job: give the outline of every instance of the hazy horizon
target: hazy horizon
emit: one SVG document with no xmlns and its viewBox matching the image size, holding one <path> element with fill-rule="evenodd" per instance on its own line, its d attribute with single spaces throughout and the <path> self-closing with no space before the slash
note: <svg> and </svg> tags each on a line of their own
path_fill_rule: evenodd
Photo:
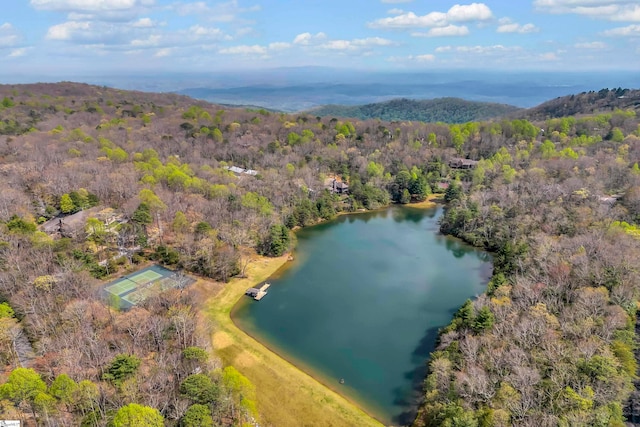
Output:
<svg viewBox="0 0 640 427">
<path fill-rule="evenodd" d="M 548 0 L 461 2 L 446 0 L 423 2 L 408 0 L 294 1 L 228 0 L 21 0 L 5 5 L 0 23 L 0 54 L 5 75 L 71 76 L 124 73 L 183 72 L 231 72 L 235 70 L 257 70 L 289 66 L 338 66 L 352 69 L 386 71 L 417 70 L 423 71 L 476 69 L 487 70 L 545 70 L 634 71 L 640 69 L 640 5 L 626 0 Z"/>
<path fill-rule="evenodd" d="M 59 78 L 55 76 L 15 75 L 3 83 L 25 83 L 73 81 L 130 90 L 153 92 L 176 92 L 219 104 L 248 105 L 291 112 L 304 110 L 327 104 L 353 105 L 373 103 L 399 98 L 428 99 L 455 97 L 469 100 L 502 103 L 525 108 L 534 106 L 556 97 L 605 88 L 637 88 L 637 72 L 559 72 L 521 71 L 517 72 L 468 70 L 434 71 L 366 71 L 353 69 L 325 67 L 278 67 L 259 71 L 241 70 L 233 72 L 187 73 L 138 73 L 102 75 L 78 75 Z"/>
</svg>

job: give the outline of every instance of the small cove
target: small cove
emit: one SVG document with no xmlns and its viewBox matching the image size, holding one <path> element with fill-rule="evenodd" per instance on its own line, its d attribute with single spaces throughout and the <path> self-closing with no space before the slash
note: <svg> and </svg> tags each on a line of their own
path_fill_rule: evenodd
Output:
<svg viewBox="0 0 640 427">
<path fill-rule="evenodd" d="M 443 208 L 423 209 L 395 206 L 385 210 L 339 217 L 335 220 L 299 231 L 295 262 L 290 263 L 268 280 L 272 285 L 267 296 L 259 304 L 246 297 L 237 304 L 232 314 L 234 322 L 243 330 L 340 393 L 353 400 L 386 424 L 403 425 L 411 422 L 415 413 L 426 368 L 425 362 L 435 343 L 438 329 L 449 322 L 454 312 L 465 300 L 483 292 L 491 270 L 491 258 L 487 253 L 468 246 L 458 240 L 438 234 L 438 221 Z"/>
</svg>

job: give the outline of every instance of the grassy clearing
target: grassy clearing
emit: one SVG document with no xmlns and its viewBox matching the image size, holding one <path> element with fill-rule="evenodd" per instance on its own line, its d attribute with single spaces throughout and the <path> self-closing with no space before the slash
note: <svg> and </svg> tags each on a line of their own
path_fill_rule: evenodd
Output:
<svg viewBox="0 0 640 427">
<path fill-rule="evenodd" d="M 205 311 L 209 318 L 215 325 L 212 340 L 215 351 L 225 364 L 232 365 L 250 380 L 256 386 L 258 399 L 258 408 L 263 418 L 261 424 L 281 427 L 292 426 L 382 426 L 379 422 L 372 418 L 354 404 L 322 384 L 271 351 L 236 327 L 231 320 L 230 313 L 237 300 L 243 297 L 245 290 L 266 279 L 287 262 L 287 257 L 272 258 L 253 256 L 254 261 L 247 268 L 247 278 L 233 280 L 205 302 Z"/>
<path fill-rule="evenodd" d="M 427 199 L 421 202 L 411 203 L 403 206 L 413 208 L 417 208 L 426 209 L 436 207 L 439 202 L 443 202 L 443 194 L 432 194 L 427 197 Z"/>
</svg>

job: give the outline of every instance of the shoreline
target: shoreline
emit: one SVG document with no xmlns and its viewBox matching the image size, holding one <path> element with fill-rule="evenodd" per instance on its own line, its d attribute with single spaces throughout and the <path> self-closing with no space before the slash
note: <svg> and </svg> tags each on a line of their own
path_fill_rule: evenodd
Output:
<svg viewBox="0 0 640 427">
<path fill-rule="evenodd" d="M 288 405 L 279 405 L 275 408 L 269 403 L 271 395 L 276 395 L 275 378 L 267 379 L 257 371 L 261 364 L 275 364 L 287 371 L 287 377 L 293 376 L 292 388 L 281 392 L 291 394 L 298 382 L 307 382 L 304 388 L 310 395 L 302 402 L 295 403 L 295 408 L 312 416 L 314 412 L 310 407 L 320 409 L 321 419 L 329 425 L 384 425 L 375 416 L 376 411 L 369 405 L 340 391 L 338 385 L 331 385 L 331 380 L 300 361 L 294 360 L 274 344 L 259 338 L 239 327 L 233 319 L 233 315 L 242 299 L 247 288 L 256 286 L 297 260 L 297 256 L 290 260 L 291 252 L 277 258 L 262 257 L 253 253 L 247 256 L 253 260 L 247 267 L 246 277 L 233 279 L 205 301 L 203 311 L 215 324 L 214 331 L 210 334 L 214 351 L 226 365 L 232 365 L 256 385 L 260 412 L 266 419 L 268 424 L 281 425 L 299 425 L 300 418 L 293 418 L 291 424 L 287 418 L 277 414 L 293 409 Z M 375 212 L 398 206 L 416 209 L 434 209 L 442 198 L 441 194 L 431 194 L 425 201 L 407 204 L 390 204 L 379 209 L 350 212 L 339 212 L 336 217 L 355 214 Z M 328 420 L 327 405 L 335 411 L 338 419 Z M 316 226 L 328 221 L 320 221 Z M 312 417 L 311 422 L 318 421 Z M 295 227 L 294 232 L 301 228 Z M 261 388 L 259 383 L 265 384 Z"/>
<path fill-rule="evenodd" d="M 385 210 L 394 207 L 404 207 L 416 209 L 432 209 L 443 203 L 444 194 L 431 194 L 423 201 L 404 204 L 398 203 L 393 203 L 393 202 L 375 209 L 364 209 L 350 212 L 346 211 L 341 211 L 336 214 L 336 218 L 340 216 L 358 214 L 377 212 Z M 317 224 L 320 224 L 332 220 L 323 220 Z M 303 227 L 297 228 L 302 229 Z"/>
<path fill-rule="evenodd" d="M 268 340 L 263 339 L 252 331 L 248 331 L 239 326 L 232 317 L 231 320 L 240 330 L 253 339 L 261 344 L 270 351 L 302 372 L 312 378 L 323 386 L 336 393 L 345 399 L 350 403 L 364 411 L 369 416 L 379 423 L 384 424 L 380 419 L 381 417 L 372 410 L 371 405 L 365 405 L 362 401 L 340 392 L 342 386 L 339 382 L 338 378 L 331 378 L 321 373 L 318 369 L 314 368 L 298 359 L 290 356 L 276 344 Z M 250 305 L 253 301 L 247 301 Z M 234 308 L 238 305 L 237 303 Z"/>
<path fill-rule="evenodd" d="M 230 311 L 229 317 L 234 326 L 283 360 L 287 362 L 331 391 L 336 393 L 363 411 L 369 416 L 382 424 L 385 424 L 380 420 L 384 418 L 375 407 L 376 404 L 366 403 L 366 399 L 354 397 L 353 395 L 358 396 L 357 390 L 351 389 L 353 393 L 343 393 L 343 385 L 339 383 L 339 379 L 324 375 L 321 370 L 306 363 L 302 360 L 292 356 L 277 344 L 265 338 L 257 331 L 258 327 L 248 328 L 243 328 L 240 324 L 236 322 L 235 316 L 236 312 L 244 306 L 256 303 L 249 298 L 239 298 Z M 282 256 L 287 256 L 287 261 L 279 266 L 268 278 L 278 275 L 295 264 L 300 261 L 298 256 L 290 257 L 295 251 Z"/>
<path fill-rule="evenodd" d="M 232 365 L 250 380 L 256 387 L 259 411 L 266 425 L 285 426 L 293 426 L 313 424 L 321 420 L 326 425 L 343 426 L 383 426 L 380 422 L 369 415 L 359 406 L 269 348 L 236 325 L 231 317 L 232 311 L 247 289 L 267 279 L 287 263 L 288 255 L 277 258 L 267 258 L 251 254 L 252 261 L 247 268 L 247 277 L 234 279 L 228 283 L 218 292 L 208 298 L 204 304 L 204 314 L 215 323 L 214 329 L 210 336 L 214 351 L 226 365 Z"/>
<path fill-rule="evenodd" d="M 295 233 L 296 232 L 303 229 L 320 225 L 333 220 L 341 216 L 358 215 L 356 214 L 373 213 L 382 211 L 396 206 L 405 207 L 416 209 L 431 209 L 444 204 L 444 194 L 439 193 L 437 194 L 430 194 L 424 201 L 405 204 L 395 203 L 390 203 L 375 209 L 364 209 L 353 211 L 341 211 L 336 213 L 335 217 L 328 219 L 321 219 L 317 222 L 311 225 L 303 226 L 296 225 L 291 231 Z"/>
</svg>

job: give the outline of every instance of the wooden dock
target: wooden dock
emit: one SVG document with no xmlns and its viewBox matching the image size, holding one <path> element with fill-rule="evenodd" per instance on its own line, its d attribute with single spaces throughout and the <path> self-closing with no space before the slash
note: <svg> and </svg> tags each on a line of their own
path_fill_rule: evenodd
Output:
<svg viewBox="0 0 640 427">
<path fill-rule="evenodd" d="M 269 283 L 265 283 L 255 288 L 250 288 L 244 293 L 247 295 L 254 298 L 254 300 L 259 301 L 267 294 L 267 290 L 270 286 L 270 284 Z"/>
</svg>

